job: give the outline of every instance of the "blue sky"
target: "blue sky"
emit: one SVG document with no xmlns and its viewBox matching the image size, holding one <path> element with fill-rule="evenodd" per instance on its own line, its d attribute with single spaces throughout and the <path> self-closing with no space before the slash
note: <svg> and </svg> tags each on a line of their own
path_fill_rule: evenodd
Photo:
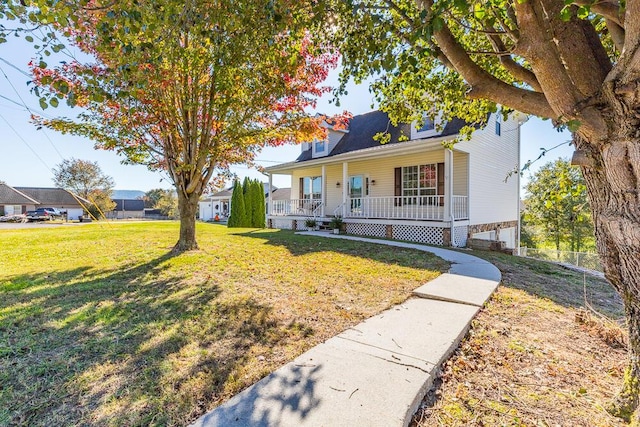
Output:
<svg viewBox="0 0 640 427">
<path fill-rule="evenodd" d="M 114 178 L 117 189 L 126 189 L 147 191 L 153 188 L 171 188 L 171 183 L 163 173 L 149 171 L 143 166 L 121 164 L 122 159 L 112 152 L 94 149 L 91 140 L 61 134 L 50 130 L 38 130 L 30 121 L 31 112 L 49 117 L 56 116 L 74 116 L 76 112 L 66 107 L 48 108 L 45 112 L 39 108 L 37 97 L 30 92 L 27 83 L 30 78 L 22 73 L 29 71 L 27 65 L 34 55 L 32 45 L 20 39 L 11 38 L 8 43 L 0 44 L 0 176 L 0 180 L 15 186 L 53 186 L 51 170 L 64 159 L 74 158 L 98 162 L 103 172 Z M 521 141 L 521 163 L 535 159 L 543 148 L 548 149 L 570 139 L 570 133 L 558 133 L 549 122 L 533 118 L 522 126 Z M 331 95 L 319 100 L 317 110 L 327 114 L 339 113 L 345 109 L 355 115 L 371 111 L 372 96 L 365 85 L 350 85 L 348 97 L 342 98 L 340 108 L 330 103 Z M 294 160 L 301 150 L 298 145 L 264 149 L 257 159 L 257 164 L 265 166 Z M 567 144 L 549 153 L 531 169 L 535 170 L 548 161 L 561 157 L 570 157 L 573 150 Z M 240 177 L 248 176 L 265 180 L 266 176 L 244 166 L 233 167 L 233 172 Z M 287 177 L 276 176 L 273 184 L 283 188 L 290 185 Z M 336 84 L 337 70 L 330 76 L 327 85 Z"/>
</svg>

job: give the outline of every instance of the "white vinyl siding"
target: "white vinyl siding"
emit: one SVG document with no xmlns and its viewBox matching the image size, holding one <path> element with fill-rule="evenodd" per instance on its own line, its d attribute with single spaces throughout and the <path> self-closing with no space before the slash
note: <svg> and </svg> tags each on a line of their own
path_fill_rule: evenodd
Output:
<svg viewBox="0 0 640 427">
<path fill-rule="evenodd" d="M 444 162 L 444 150 L 440 149 L 431 152 L 425 152 L 409 155 L 382 157 L 378 159 L 373 159 L 360 161 L 356 161 L 349 163 L 349 175 L 356 175 L 360 174 L 368 177 L 370 182 L 375 179 L 375 185 L 369 185 L 369 196 L 394 196 L 394 171 L 396 167 L 402 167 L 415 166 L 418 164 L 434 164 Z"/>
<path fill-rule="evenodd" d="M 453 185 L 454 187 L 453 191 L 454 195 L 466 196 L 468 193 L 469 179 L 468 181 L 469 169 L 469 160 L 468 162 L 469 155 L 458 151 L 454 151 L 453 156 L 453 171 L 454 181 Z"/>
<path fill-rule="evenodd" d="M 507 179 L 508 173 L 519 165 L 518 152 L 518 125 L 515 120 L 501 121 L 501 136 L 495 135 L 495 114 L 492 114 L 487 125 L 484 129 L 474 132 L 472 140 L 457 143 L 454 149 L 469 153 L 469 206 L 470 224 L 481 224 L 517 220 L 518 194 L 518 177 L 515 173 Z"/>
</svg>

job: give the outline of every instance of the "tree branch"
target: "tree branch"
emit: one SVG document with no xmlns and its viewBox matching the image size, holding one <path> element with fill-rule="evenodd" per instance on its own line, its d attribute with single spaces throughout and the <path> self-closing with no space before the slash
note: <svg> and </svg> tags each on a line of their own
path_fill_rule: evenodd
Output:
<svg viewBox="0 0 640 427">
<path fill-rule="evenodd" d="M 434 37 L 439 47 L 455 69 L 472 88 L 468 95 L 472 98 L 484 98 L 489 99 L 497 103 L 505 105 L 523 112 L 546 118 L 558 118 L 543 94 L 512 86 L 495 77 L 484 70 L 471 59 L 465 50 L 457 41 L 445 22 L 442 28 L 434 33 Z M 431 8 L 431 0 L 423 0 L 424 7 Z"/>
<path fill-rule="evenodd" d="M 613 42 L 618 52 L 622 52 L 624 46 L 625 36 L 625 30 L 619 25 L 615 22 L 605 18 L 606 25 Z"/>
<path fill-rule="evenodd" d="M 595 13 L 601 15 L 607 19 L 615 23 L 624 29 L 625 23 L 624 15 L 621 15 L 620 10 L 620 6 L 619 2 L 606 0 L 593 3 L 589 0 L 574 0 L 573 3 L 578 6 L 590 6 L 590 10 Z"/>
<path fill-rule="evenodd" d="M 515 78 L 527 84 L 537 92 L 542 92 L 542 89 L 534 73 L 519 64 L 510 56 L 500 56 L 500 62 Z M 490 36 L 489 40 L 496 51 L 502 51 L 506 49 L 501 38 L 497 36 Z"/>
</svg>

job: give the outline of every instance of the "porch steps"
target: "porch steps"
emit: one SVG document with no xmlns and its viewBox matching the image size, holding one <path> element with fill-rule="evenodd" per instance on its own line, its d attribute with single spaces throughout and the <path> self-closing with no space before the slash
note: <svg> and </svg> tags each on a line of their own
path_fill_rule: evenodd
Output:
<svg viewBox="0 0 640 427">
<path fill-rule="evenodd" d="M 192 426 L 196 427 L 229 426 L 304 426 L 360 426 L 383 427 L 406 426 L 431 385 L 442 363 L 448 359 L 466 333 L 473 318 L 501 281 L 500 271 L 488 262 L 467 254 L 416 244 L 329 234 L 315 231 L 300 234 L 360 241 L 366 244 L 384 244 L 430 252 L 452 263 L 450 271 L 416 290 L 415 297 L 351 328 L 311 349 L 199 419 Z"/>
</svg>

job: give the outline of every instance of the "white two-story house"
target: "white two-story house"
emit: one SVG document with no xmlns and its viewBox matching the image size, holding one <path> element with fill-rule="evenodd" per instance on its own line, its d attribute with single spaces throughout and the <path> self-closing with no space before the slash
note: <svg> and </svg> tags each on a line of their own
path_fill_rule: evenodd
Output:
<svg viewBox="0 0 640 427">
<path fill-rule="evenodd" d="M 269 177 L 279 174 L 292 176 L 291 199 L 269 202 L 268 223 L 272 228 L 305 230 L 305 219 L 312 218 L 319 222 L 328 222 L 334 216 L 342 216 L 348 234 L 391 238 L 439 245 L 463 247 L 469 237 L 504 241 L 510 249 L 518 245 L 519 209 L 519 174 L 513 172 L 519 165 L 520 126 L 525 116 L 514 116 L 504 121 L 500 115 L 492 114 L 484 128 L 476 130 L 469 141 L 461 141 L 448 148 L 450 142 L 457 140 L 464 121 L 456 120 L 438 125 L 429 120 L 419 129 L 409 124 L 391 126 L 386 112 L 374 111 L 351 118 L 347 129 L 333 129 L 329 124 L 327 140 L 302 144 L 302 152 L 296 161 L 266 168 Z M 385 131 L 390 134 L 390 141 L 382 145 L 373 136 Z"/>
</svg>

